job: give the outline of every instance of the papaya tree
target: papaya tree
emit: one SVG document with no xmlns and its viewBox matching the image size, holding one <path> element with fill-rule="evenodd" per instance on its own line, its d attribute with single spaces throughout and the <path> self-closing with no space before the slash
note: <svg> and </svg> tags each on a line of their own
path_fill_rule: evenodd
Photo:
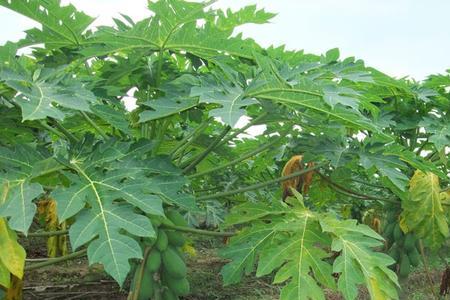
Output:
<svg viewBox="0 0 450 300">
<path fill-rule="evenodd" d="M 113 26 L 92 27 L 93 18 L 57 0 L 0 0 L 0 5 L 38 22 L 40 26 L 26 31 L 26 38 L 0 46 L 0 226 L 0 292 L 12 299 L 20 294 L 21 279 L 25 271 L 86 254 L 89 264 L 99 263 L 121 288 L 131 278 L 129 299 L 174 299 L 189 294 L 183 250 L 186 232 L 231 238 L 220 254 L 229 260 L 221 272 L 224 284 L 238 283 L 245 275 L 272 276 L 274 284 L 282 284 L 280 299 L 325 299 L 324 289 L 336 291 L 348 299 L 356 299 L 360 286 L 365 286 L 373 299 L 398 299 L 399 280 L 421 261 L 420 252 L 444 250 L 448 239 L 450 108 L 450 75 L 433 75 L 423 82 L 394 79 L 352 57 L 342 59 L 336 48 L 320 56 L 278 47 L 265 48 L 237 33 L 240 25 L 266 23 L 275 15 L 251 5 L 235 11 L 212 8 L 212 2 L 190 2 L 178 0 L 149 1 L 147 18 L 136 22 L 124 14 Z M 61 256 L 45 262 L 25 265 L 25 251 L 18 241 L 18 236 L 49 236 L 49 256 Z M 308 173 L 308 191 L 288 187 L 290 196 L 283 201 L 280 183 L 290 180 L 304 181 Z M 280 176 L 284 163 L 298 154 L 302 156 L 297 168 Z M 262 133 L 247 134 L 258 125 Z M 203 224 L 208 230 L 193 227 Z"/>
</svg>

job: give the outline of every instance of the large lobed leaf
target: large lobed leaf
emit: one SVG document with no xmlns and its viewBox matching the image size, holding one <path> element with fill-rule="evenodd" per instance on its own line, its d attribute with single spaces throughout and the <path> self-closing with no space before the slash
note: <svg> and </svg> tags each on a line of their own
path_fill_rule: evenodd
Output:
<svg viewBox="0 0 450 300">
<path fill-rule="evenodd" d="M 75 222 L 70 228 L 69 232 L 71 244 L 75 249 L 88 243 L 88 257 L 90 263 L 102 263 L 105 267 L 106 272 L 122 285 L 130 269 L 129 258 L 142 258 L 142 250 L 135 237 L 155 237 L 155 232 L 148 217 L 138 213 L 137 209 L 147 214 L 164 216 L 162 203 L 172 201 L 188 209 L 194 200 L 179 192 L 181 188 L 185 183 L 176 173 L 165 175 L 164 165 L 159 162 L 162 158 L 148 160 L 144 159 L 146 153 L 152 149 L 153 144 L 146 142 L 131 143 L 110 141 L 93 146 L 89 144 L 89 139 L 81 142 L 78 149 L 67 158 L 61 157 L 73 172 L 63 172 L 70 182 L 70 186 L 66 187 L 61 186 L 55 189 L 51 195 L 57 202 L 58 217 L 61 222 L 76 215 Z M 160 181 L 160 176 L 164 176 L 164 180 Z M 164 168 L 158 168 L 158 164 Z"/>
<path fill-rule="evenodd" d="M 21 232 L 26 235 L 31 224 L 36 211 L 36 206 L 32 201 L 44 193 L 43 187 L 38 182 L 31 182 L 33 175 L 33 165 L 43 160 L 46 158 L 32 147 L 23 145 L 12 148 L 0 147 L 0 190 L 2 197 L 0 204 L 0 216 L 9 217 L 8 221 L 10 228 Z"/>
<path fill-rule="evenodd" d="M 28 74 L 22 71 L 20 73 L 15 70 L 6 69 L 0 70 L 0 79 L 10 87 L 17 91 L 18 95 L 12 100 L 22 108 L 22 120 L 32 120 L 43 119 L 50 117 L 61 120 L 66 116 L 67 112 L 62 109 L 65 108 L 82 111 L 90 111 L 89 105 L 97 102 L 96 97 L 79 82 L 73 79 L 62 84 L 61 79 L 38 78 L 40 70 L 35 72 L 38 76 Z M 52 72 L 47 69 L 46 72 Z"/>
<path fill-rule="evenodd" d="M 285 105 L 295 110 L 302 110 L 308 112 L 318 113 L 324 117 L 329 117 L 342 123 L 350 127 L 361 129 L 367 129 L 378 133 L 381 129 L 374 125 L 372 121 L 365 116 L 358 110 L 360 101 L 358 93 L 350 88 L 337 86 L 334 82 L 330 81 L 318 80 L 294 69 L 287 71 L 285 66 L 283 72 L 279 71 L 279 67 L 268 57 L 252 52 L 259 66 L 258 75 L 255 79 L 249 86 L 245 93 L 250 97 L 274 101 Z"/>
<path fill-rule="evenodd" d="M 391 257 L 383 253 L 375 252 L 372 249 L 382 245 L 383 238 L 366 225 L 357 225 L 356 220 L 338 220 L 333 216 L 328 216 L 320 220 L 322 231 L 332 233 L 333 237 L 333 241 L 331 245 L 332 250 L 340 253 L 333 264 L 333 272 L 340 274 L 338 282 L 338 288 L 342 293 L 346 299 L 355 299 L 358 295 L 358 285 L 365 284 L 368 289 L 372 299 L 398 299 L 397 290 L 398 285 L 396 274 L 387 267 L 395 262 Z"/>
<path fill-rule="evenodd" d="M 10 283 L 11 274 L 21 279 L 23 278 L 24 267 L 26 254 L 24 249 L 18 242 L 16 233 L 9 228 L 5 219 L 0 217 L 0 286 L 3 286 L 9 289 Z"/>
<path fill-rule="evenodd" d="M 87 40 L 85 48 L 80 52 L 87 56 L 96 56 L 111 53 L 136 49 L 164 50 L 187 51 L 203 57 L 211 57 L 222 51 L 226 51 L 230 54 L 250 58 L 252 49 L 258 46 L 252 41 L 244 41 L 239 37 L 230 38 L 231 32 L 234 27 L 250 22 L 259 23 L 266 21 L 268 17 L 264 13 L 253 8 L 246 9 L 239 12 L 225 15 L 221 12 L 215 25 L 216 10 L 204 11 L 210 2 L 199 3 L 176 0 L 162 0 L 149 3 L 149 8 L 155 15 L 143 20 L 130 27 L 115 29 L 106 27 L 102 28 Z M 207 24 L 202 27 L 197 26 L 196 21 L 205 19 Z"/>
<path fill-rule="evenodd" d="M 210 109 L 209 115 L 211 116 L 220 118 L 224 123 L 234 128 L 241 116 L 246 115 L 245 107 L 259 102 L 254 99 L 251 99 L 245 96 L 243 89 L 237 86 L 219 85 L 216 86 L 207 84 L 200 87 L 193 87 L 191 91 L 191 96 L 198 96 L 201 103 L 211 103 L 218 104 L 222 107 Z"/>
<path fill-rule="evenodd" d="M 32 44 L 45 43 L 48 48 L 57 48 L 71 46 L 78 46 L 83 40 L 83 33 L 95 19 L 77 10 L 73 5 L 61 6 L 60 0 L 0 0 L 0 5 L 19 13 L 41 24 L 43 29 L 35 28 L 27 31 L 27 40 L 24 44 Z"/>
<path fill-rule="evenodd" d="M 274 283 L 286 282 L 281 292 L 281 299 L 291 300 L 296 299 L 325 299 L 323 288 L 336 289 L 347 299 L 356 299 L 360 284 L 366 285 L 373 299 L 398 299 L 397 292 L 398 283 L 396 275 L 387 267 L 395 262 L 388 256 L 374 251 L 373 249 L 382 245 L 382 237 L 365 225 L 358 225 L 355 220 L 342 221 L 331 215 L 314 213 L 299 205 L 293 207 L 273 206 L 259 203 L 255 204 L 246 203 L 233 208 L 226 221 L 229 226 L 240 223 L 247 226 L 230 240 L 230 244 L 221 252 L 222 256 L 231 260 L 221 271 L 225 284 L 232 284 L 240 281 L 243 275 L 251 273 L 257 264 L 256 277 L 275 273 Z M 332 264 L 330 249 L 339 254 Z M 333 273 L 340 274 L 336 285 Z M 245 218 L 240 222 L 239 218 Z"/>
<path fill-rule="evenodd" d="M 433 249 L 437 249 L 442 246 L 449 234 L 448 222 L 442 205 L 442 201 L 440 191 L 439 180 L 438 176 L 430 172 L 423 172 L 417 169 L 410 181 L 408 197 L 402 200 L 402 206 L 403 210 L 402 215 L 404 221 L 407 226 L 408 230 L 413 231 L 418 237 L 422 238 L 425 244 Z"/>
</svg>

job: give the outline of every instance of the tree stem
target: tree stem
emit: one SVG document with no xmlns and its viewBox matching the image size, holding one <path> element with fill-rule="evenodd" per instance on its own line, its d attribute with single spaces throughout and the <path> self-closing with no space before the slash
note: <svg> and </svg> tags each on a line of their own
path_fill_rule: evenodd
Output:
<svg viewBox="0 0 450 300">
<path fill-rule="evenodd" d="M 422 260 L 429 284 L 429 287 L 432 294 L 435 299 L 439 299 L 434 289 L 434 284 L 430 273 L 429 268 L 428 262 L 426 257 L 424 248 L 422 240 L 419 240 L 419 244 L 420 252 L 422 259 Z"/>
<path fill-rule="evenodd" d="M 140 265 L 139 266 L 139 275 L 136 282 L 133 290 L 131 299 L 134 300 L 138 300 L 139 298 L 139 294 L 141 289 L 142 279 L 144 275 L 145 271 L 145 265 L 149 255 L 151 251 L 151 247 L 146 247 L 144 251 L 143 259 Z"/>
<path fill-rule="evenodd" d="M 366 200 L 375 200 L 393 203 L 395 204 L 399 204 L 399 202 L 392 199 L 376 197 L 377 196 L 368 195 L 360 193 L 344 187 L 336 183 L 330 179 L 330 178 L 319 172 L 317 172 L 321 178 L 333 187 L 339 191 L 337 192 L 344 192 L 350 196 L 361 199 Z"/>
<path fill-rule="evenodd" d="M 218 193 L 212 195 L 208 195 L 197 197 L 197 201 L 203 200 L 207 200 L 224 197 L 232 195 L 249 191 L 255 190 L 277 183 L 302 175 L 310 171 L 318 169 L 323 166 L 329 163 L 324 163 L 318 164 L 313 167 L 301 170 L 293 173 L 289 175 L 284 176 L 267 181 L 252 185 L 234 190 Z"/>
<path fill-rule="evenodd" d="M 162 125 L 160 129 L 159 127 L 159 131 L 156 139 L 156 143 L 153 149 L 152 150 L 152 156 L 155 156 L 157 153 L 161 144 L 164 139 L 166 131 L 170 123 L 170 120 L 166 119 L 165 119 L 162 121 Z"/>
<path fill-rule="evenodd" d="M 172 229 L 177 231 L 191 233 L 196 234 L 209 236 L 224 237 L 230 237 L 236 235 L 236 233 L 234 232 L 224 232 L 212 231 L 197 229 L 188 227 L 178 226 L 168 224 L 164 224 L 160 226 L 164 227 L 162 228 Z"/>
<path fill-rule="evenodd" d="M 191 132 L 186 135 L 174 148 L 170 153 L 169 155 L 174 159 L 176 158 L 179 153 L 183 153 L 184 150 L 191 144 L 195 141 L 196 137 L 200 135 L 203 131 L 205 129 L 206 129 L 211 119 L 212 118 L 208 118 L 208 119 L 204 121 L 196 128 Z"/>
<path fill-rule="evenodd" d="M 226 237 L 235 235 L 235 233 L 233 232 L 221 232 L 204 230 L 187 227 L 171 225 L 169 224 L 162 224 L 163 227 L 168 229 L 172 229 L 178 231 L 192 233 L 201 235 L 214 236 Z M 68 230 L 60 230 L 58 231 L 36 232 L 27 234 L 27 237 L 47 237 L 52 236 L 63 235 L 68 233 Z M 21 235 L 23 234 L 18 233 Z"/>
<path fill-rule="evenodd" d="M 281 139 L 286 133 L 284 134 L 279 137 L 268 143 L 261 146 L 256 149 L 245 154 L 229 162 L 211 169 L 201 172 L 196 173 L 187 177 L 190 179 L 195 178 L 201 176 L 224 169 L 228 167 L 232 166 L 245 160 L 268 149 L 272 146 L 280 141 Z"/>
<path fill-rule="evenodd" d="M 368 182 L 363 180 L 360 180 L 352 178 L 351 180 L 355 182 L 360 183 L 364 185 L 376 188 L 384 189 L 388 189 L 385 186 L 374 184 Z"/>
<path fill-rule="evenodd" d="M 84 249 L 77 251 L 67 255 L 55 258 L 50 258 L 47 260 L 43 262 L 32 264 L 28 266 L 25 266 L 25 271 L 29 271 L 44 267 L 62 262 L 77 258 L 85 255 L 87 251 L 87 249 Z"/>
<path fill-rule="evenodd" d="M 74 143 L 78 143 L 79 141 L 75 136 L 59 123 L 56 119 L 50 118 L 50 119 L 55 126 L 72 142 Z"/>
<path fill-rule="evenodd" d="M 183 170 L 183 174 L 186 174 L 196 167 L 195 166 L 203 160 L 211 151 L 215 149 L 218 144 L 228 132 L 231 128 L 230 126 L 226 126 L 223 130 L 220 135 L 216 137 L 212 143 L 199 155 Z"/>
<path fill-rule="evenodd" d="M 161 80 L 161 76 L 162 68 L 164 60 L 163 59 L 164 50 L 165 49 L 161 48 L 158 53 L 158 59 L 156 72 L 155 81 L 155 87 L 159 87 L 160 85 Z"/>
<path fill-rule="evenodd" d="M 108 139 L 108 137 L 104 131 L 85 113 L 86 112 L 80 111 L 81 114 L 88 123 L 105 139 Z"/>
<path fill-rule="evenodd" d="M 63 135 L 62 133 L 58 131 L 54 128 L 49 125 L 44 121 L 43 120 L 39 120 L 40 125 L 46 129 L 59 137 L 63 139 L 67 137 L 68 136 Z"/>
<path fill-rule="evenodd" d="M 64 235 L 68 233 L 68 230 L 59 230 L 57 231 L 49 231 L 37 232 L 29 233 L 28 232 L 27 237 L 48 237 L 53 236 Z"/>
</svg>

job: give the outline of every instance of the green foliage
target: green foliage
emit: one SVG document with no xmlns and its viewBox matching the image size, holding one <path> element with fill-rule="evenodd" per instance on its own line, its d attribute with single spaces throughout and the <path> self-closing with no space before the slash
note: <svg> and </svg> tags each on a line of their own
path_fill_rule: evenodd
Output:
<svg viewBox="0 0 450 300">
<path fill-rule="evenodd" d="M 283 285 L 281 299 L 320 299 L 324 297 L 323 287 L 339 291 L 348 299 L 356 298 L 359 285 L 364 284 L 374 299 L 396 299 L 397 278 L 388 268 L 394 261 L 380 251 L 381 237 L 365 225 L 357 224 L 370 211 L 389 220 L 383 234 L 388 235 L 389 252 L 404 268 L 402 274 L 418 263 L 417 245 L 411 248 L 409 234 L 422 239 L 426 247 L 438 250 L 448 240 L 447 192 L 450 167 L 448 157 L 449 137 L 450 74 L 431 75 L 424 83 L 392 78 L 352 58 L 341 58 L 338 49 L 331 49 L 323 55 L 306 54 L 302 51 L 287 51 L 283 46 L 264 49 L 251 39 L 244 39 L 238 31 L 240 25 L 267 23 L 274 15 L 251 5 L 237 11 L 214 9 L 211 4 L 176 0 L 149 1 L 148 17 L 136 23 L 125 15 L 112 26 L 89 27 L 93 19 L 70 5 L 62 6 L 58 0 L 0 1 L 1 5 L 40 23 L 40 27 L 29 30 L 25 39 L 0 46 L 0 211 L 11 229 L 27 234 L 36 214 L 36 200 L 51 195 L 56 201 L 59 220 L 70 222 L 69 235 L 73 249 L 87 247 L 89 263 L 103 263 L 106 272 L 122 285 L 132 266 L 144 258 L 144 248 L 156 246 L 161 252 L 162 265 L 155 254 L 151 254 L 152 272 L 168 273 L 183 283 L 176 292 L 173 283 L 150 276 L 155 288 L 167 299 L 186 294 L 190 285 L 185 281 L 186 267 L 179 248 L 187 240 L 179 233 L 161 227 L 175 224 L 188 231 L 191 224 L 214 228 L 223 225 L 241 230 L 221 252 L 232 261 L 222 269 L 225 284 L 236 283 L 256 269 L 256 276 L 275 274 L 274 281 Z M 286 160 L 301 154 L 305 163 L 316 163 L 309 194 L 299 195 L 288 207 L 280 201 L 279 176 Z M 121 100 L 128 96 L 135 97 L 137 107 L 129 113 Z M 251 126 L 264 126 L 261 135 L 250 136 L 244 131 Z M 242 119 L 252 120 L 242 130 L 235 125 Z M 29 45 L 36 45 L 27 56 L 18 51 Z M 405 249 L 409 263 L 400 255 Z M 400 240 L 392 244 L 394 232 Z"/>
<path fill-rule="evenodd" d="M 27 31 L 27 39 L 22 43 L 30 45 L 41 43 L 45 43 L 48 49 L 73 46 L 78 46 L 84 39 L 83 33 L 95 19 L 77 10 L 73 5 L 61 6 L 60 0 L 48 0 L 44 1 L 38 0 L 23 1 L 19 0 L 1 0 L 0 5 L 26 16 L 42 25 L 42 29 L 33 28 Z"/>
<path fill-rule="evenodd" d="M 235 224 L 237 219 L 250 214 L 254 211 L 262 212 L 251 219 L 244 219 L 241 223 L 246 226 L 237 236 L 232 238 L 229 246 L 222 251 L 222 256 L 233 260 L 222 269 L 225 284 L 239 282 L 242 276 L 253 271 L 255 263 L 257 265 L 256 276 L 264 276 L 275 271 L 274 283 L 289 282 L 282 288 L 281 299 L 325 299 L 322 287 L 339 290 L 348 299 L 356 299 L 359 285 L 365 283 L 372 297 L 383 296 L 384 299 L 397 297 L 396 288 L 398 284 L 394 273 L 386 267 L 394 262 L 389 256 L 376 252 L 372 249 L 381 245 L 382 237 L 364 225 L 357 225 L 354 220 L 341 221 L 330 215 L 315 213 L 301 206 L 295 208 L 289 207 L 274 207 L 262 204 L 245 204 L 234 207 L 230 215 L 231 224 Z M 331 258 L 330 249 L 340 254 L 335 258 Z M 339 274 L 339 279 L 336 286 L 333 273 Z"/>
</svg>

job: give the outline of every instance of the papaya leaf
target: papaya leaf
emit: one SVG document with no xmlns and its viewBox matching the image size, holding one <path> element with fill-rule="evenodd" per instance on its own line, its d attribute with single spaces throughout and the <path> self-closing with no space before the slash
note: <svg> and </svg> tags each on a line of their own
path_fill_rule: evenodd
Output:
<svg viewBox="0 0 450 300">
<path fill-rule="evenodd" d="M 148 218 L 135 213 L 131 205 L 122 205 L 113 201 L 121 198 L 148 213 L 162 214 L 161 202 L 158 198 L 142 194 L 142 185 L 127 186 L 127 179 L 136 173 L 130 174 L 126 172 L 109 172 L 105 175 L 95 170 L 85 169 L 81 163 L 72 160 L 71 167 L 78 173 L 78 177 L 74 175 L 68 177 L 72 180 L 72 185 L 68 188 L 58 188 L 50 194 L 57 202 L 58 217 L 62 221 L 78 213 L 76 220 L 69 230 L 71 244 L 75 249 L 93 239 L 88 245 L 88 256 L 90 263 L 101 263 L 105 266 L 105 270 L 121 285 L 122 285 L 130 269 L 128 258 L 142 258 L 141 248 L 135 239 L 122 233 L 121 230 L 125 230 L 132 235 L 146 237 L 155 237 L 155 232 Z M 87 203 L 90 208 L 84 208 Z"/>
<path fill-rule="evenodd" d="M 228 263 L 222 268 L 221 273 L 225 285 L 227 285 L 240 282 L 244 274 L 248 275 L 253 271 L 257 256 L 257 250 L 267 244 L 274 233 L 274 229 L 269 226 L 261 225 L 255 225 L 244 230 L 236 237 L 231 238 L 230 242 L 230 246 L 221 250 L 220 253 L 224 258 L 232 259 L 232 262 Z"/>
<path fill-rule="evenodd" d="M 10 273 L 19 278 L 23 277 L 26 253 L 22 246 L 17 242 L 17 237 L 14 231 L 9 228 L 5 219 L 0 218 L 0 284 L 8 288 L 9 283 Z M 2 267 L 4 267 L 8 273 L 8 276 L 2 276 Z M 1 279 L 6 277 L 8 278 L 7 284 Z"/>
<path fill-rule="evenodd" d="M 199 103 L 213 103 L 218 104 L 222 107 L 210 110 L 209 115 L 211 116 L 220 118 L 224 123 L 230 125 L 233 129 L 240 118 L 240 117 L 245 115 L 246 112 L 244 108 L 250 105 L 258 103 L 255 99 L 246 98 L 244 95 L 244 91 L 238 86 L 233 86 L 235 87 L 225 85 L 221 86 L 205 85 L 200 87 L 193 87 L 191 91 L 191 96 L 199 96 Z"/>
<path fill-rule="evenodd" d="M 6 288 L 9 288 L 11 279 L 10 272 L 0 259 L 0 286 L 2 286 Z M 4 293 L 3 289 L 0 289 L 0 297 L 4 297 Z"/>
<path fill-rule="evenodd" d="M 0 188 L 2 196 L 0 200 L 0 216 L 9 217 L 8 221 L 10 228 L 21 232 L 27 234 L 29 228 L 32 222 L 36 209 L 36 205 L 31 201 L 44 193 L 43 187 L 38 182 L 31 182 L 31 176 L 33 172 L 33 165 L 45 159 L 46 158 L 32 147 L 24 145 L 20 145 L 13 148 L 0 147 L 0 169 L 7 172 L 0 172 Z"/>
<path fill-rule="evenodd" d="M 343 87 L 339 87 L 330 85 L 328 86 L 324 86 L 323 91 L 324 91 L 323 100 L 333 108 L 338 104 L 352 108 L 356 111 L 359 107 L 358 99 L 359 95 L 357 92 L 349 88 Z"/>
<path fill-rule="evenodd" d="M 114 29 L 110 27 L 101 28 L 87 40 L 85 48 L 80 51 L 84 56 L 97 56 L 117 52 L 135 49 L 166 50 L 180 50 L 190 52 L 202 57 L 212 57 L 223 50 L 233 55 L 251 58 L 251 51 L 258 47 L 253 40 L 242 40 L 240 36 L 230 38 L 230 28 L 242 24 L 243 19 L 236 20 L 234 15 L 229 16 L 230 22 L 221 20 L 222 24 L 227 23 L 226 29 L 215 26 L 216 18 L 215 10 L 204 11 L 210 2 L 199 3 L 174 0 L 163 0 L 149 3 L 149 9 L 153 12 L 154 16 L 138 22 L 130 28 Z M 200 19 L 204 19 L 208 23 L 203 27 L 197 27 L 196 21 Z M 246 18 L 245 22 L 253 22 L 260 17 Z"/>
<path fill-rule="evenodd" d="M 333 264 L 333 272 L 340 274 L 338 282 L 338 290 L 341 291 L 346 299 L 355 299 L 358 294 L 358 285 L 365 284 L 368 289 L 372 299 L 398 299 L 397 288 L 399 285 L 395 273 L 387 267 L 395 262 L 393 259 L 384 253 L 375 252 L 373 248 L 381 246 L 383 238 L 366 225 L 358 225 L 356 220 L 348 220 L 342 221 L 338 220 L 333 216 L 329 215 L 319 220 L 323 231 L 333 234 L 332 250 L 340 253 Z"/>
<path fill-rule="evenodd" d="M 281 292 L 281 299 L 325 299 L 324 287 L 340 290 L 346 299 L 354 299 L 358 293 L 359 285 L 366 284 L 372 296 L 378 295 L 383 299 L 398 299 L 396 288 L 398 284 L 396 274 L 386 267 L 395 262 L 388 255 L 376 252 L 372 249 L 381 245 L 382 237 L 365 225 L 357 225 L 356 220 L 350 220 L 342 221 L 328 214 L 315 213 L 302 207 L 280 207 L 262 204 L 243 204 L 233 208 L 229 218 L 234 225 L 240 217 L 244 217 L 244 229 L 231 239 L 228 247 L 221 251 L 223 257 L 233 260 L 220 271 L 226 284 L 238 282 L 244 274 L 252 272 L 254 265 L 257 265 L 256 276 L 264 276 L 275 272 L 274 283 L 287 282 Z M 331 253 L 326 251 L 331 248 L 334 252 L 341 252 L 333 264 L 328 261 Z M 332 273 L 340 273 L 337 288 Z"/>
<path fill-rule="evenodd" d="M 439 182 L 438 176 L 430 172 L 424 172 L 416 170 L 410 181 L 410 185 L 408 197 L 402 200 L 402 207 L 403 209 L 402 216 L 408 228 L 424 241 L 425 245 L 433 249 L 438 249 L 445 241 L 449 234 L 448 224 L 445 213 L 442 207 Z"/>
<path fill-rule="evenodd" d="M 37 183 L 32 183 L 28 180 L 11 177 L 5 177 L 1 183 L 3 186 L 3 191 L 8 190 L 7 195 L 7 201 L 2 204 L 0 208 L 0 216 L 9 217 L 9 226 L 13 229 L 22 232 L 26 234 L 33 220 L 36 210 L 36 205 L 31 201 L 44 193 L 44 191 L 41 185 Z"/>
<path fill-rule="evenodd" d="M 126 134 L 131 134 L 130 123 L 124 112 L 125 112 L 124 108 L 119 109 L 115 108 L 110 105 L 102 105 L 98 104 L 90 107 L 91 111 L 96 115 L 109 124 Z"/>
<path fill-rule="evenodd" d="M 34 28 L 27 31 L 27 39 L 26 44 L 32 44 L 45 43 L 48 48 L 57 48 L 71 46 L 77 46 L 82 42 L 83 38 L 82 34 L 95 19 L 77 10 L 73 5 L 61 6 L 60 0 L 50 0 L 46 1 L 34 0 L 23 1 L 19 0 L 0 0 L 0 5 L 12 10 L 29 18 L 41 24 L 43 29 Z"/>
<path fill-rule="evenodd" d="M 356 97 L 349 102 L 349 97 L 339 96 L 342 91 L 348 91 L 349 94 L 356 94 L 347 89 L 342 89 L 338 87 L 330 88 L 331 82 L 315 82 L 306 76 L 301 74 L 289 79 L 284 77 L 277 69 L 276 65 L 267 57 L 253 53 L 259 65 L 259 73 L 257 79 L 246 89 L 246 94 L 255 98 L 269 100 L 283 104 L 293 109 L 297 109 L 310 110 L 332 118 L 349 126 L 362 129 L 367 129 L 377 132 L 381 131 L 369 119 L 362 115 L 359 111 L 352 108 L 357 106 Z M 336 104 L 340 102 L 346 103 L 350 108 L 340 104 Z M 326 100 L 323 98 L 325 93 Z"/>
<path fill-rule="evenodd" d="M 366 151 L 360 154 L 360 161 L 362 165 L 365 169 L 376 168 L 380 172 L 381 176 L 385 177 L 391 181 L 396 187 L 402 191 L 406 191 L 406 185 L 408 181 L 408 177 L 400 171 L 406 169 L 406 164 L 396 157 L 391 155 L 385 155 L 378 153 L 371 153 Z"/>
<path fill-rule="evenodd" d="M 284 229 L 293 233 L 278 245 L 265 251 L 261 254 L 256 275 L 261 276 L 271 273 L 275 269 L 279 269 L 276 273 L 273 283 L 280 283 L 290 279 L 289 283 L 282 289 L 280 299 L 325 299 L 323 291 L 319 284 L 329 288 L 334 288 L 335 285 L 331 270 L 331 265 L 323 260 L 330 256 L 321 247 L 325 246 L 330 242 L 328 236 L 323 234 L 320 228 L 318 220 L 314 215 L 307 211 L 296 213 L 297 220 L 276 227 L 277 231 Z"/>
<path fill-rule="evenodd" d="M 441 178 L 445 179 L 446 175 L 440 170 L 436 166 L 436 165 L 420 156 L 417 155 L 413 152 L 400 145 L 396 144 L 389 145 L 385 145 L 383 153 L 385 155 L 390 155 L 398 157 L 402 161 L 408 163 L 412 167 L 420 170 L 426 172 L 428 171 L 437 174 Z"/>
<path fill-rule="evenodd" d="M 264 9 L 260 9 L 258 10 L 256 5 L 251 5 L 244 7 L 234 13 L 230 8 L 225 11 L 219 10 L 217 19 L 216 24 L 219 29 L 223 31 L 230 31 L 231 34 L 233 29 L 238 26 L 244 24 L 252 23 L 257 24 L 262 24 L 266 23 L 275 16 L 275 14 L 264 11 Z"/>
<path fill-rule="evenodd" d="M 424 127 L 426 131 L 430 133 L 429 141 L 435 145 L 437 150 L 440 151 L 445 147 L 450 145 L 450 127 L 448 118 L 439 119 L 435 117 L 426 117 L 421 123 L 420 121 L 420 126 Z"/>
<path fill-rule="evenodd" d="M 170 204 L 175 204 L 180 207 L 186 210 L 191 211 L 198 211 L 194 196 L 189 194 L 180 192 L 184 186 L 188 184 L 187 178 L 177 175 L 172 174 L 170 175 L 161 175 L 153 177 L 147 184 L 146 189 L 157 195 L 161 196 L 161 200 Z"/>
<path fill-rule="evenodd" d="M 156 99 L 144 102 L 143 105 L 150 107 L 153 110 L 146 110 L 140 113 L 140 122 L 146 122 L 152 120 L 158 119 L 173 115 L 189 109 L 196 106 L 198 101 L 197 99 L 190 97 L 190 91 L 193 86 L 199 85 L 199 80 L 191 75 L 182 75 L 182 76 L 164 84 L 159 89 L 165 93 L 164 96 Z"/>
<path fill-rule="evenodd" d="M 268 216 L 274 215 L 278 215 L 283 214 L 289 212 L 289 208 L 285 207 L 280 204 L 274 203 L 273 206 L 275 207 L 270 207 L 264 204 L 248 202 L 240 205 L 236 206 L 233 213 L 226 216 L 225 222 L 224 226 L 227 227 L 239 224 L 246 223 Z"/>
<path fill-rule="evenodd" d="M 71 172 L 62 172 L 70 182 L 69 187 L 60 186 L 51 193 L 51 197 L 57 201 L 57 211 L 59 220 L 63 221 L 76 215 L 75 222 L 69 229 L 70 241 L 74 250 L 88 243 L 87 250 L 90 263 L 102 263 L 105 267 L 106 272 L 122 285 L 130 269 L 129 258 L 142 258 L 142 251 L 135 237 L 155 237 L 155 232 L 149 218 L 138 211 L 153 215 L 164 216 L 162 202 L 168 199 L 183 208 L 188 207 L 194 203 L 193 197 L 181 192 L 182 187 L 186 184 L 186 179 L 176 174 L 168 175 L 159 171 L 158 167 L 147 167 L 143 159 L 153 146 L 151 142 L 141 141 L 134 143 L 117 141 L 113 139 L 105 141 L 92 145 L 90 137 L 86 137 L 79 145 L 69 152 L 67 157 L 59 157 L 58 160 L 66 163 Z"/>
<path fill-rule="evenodd" d="M 60 83 L 59 80 L 35 80 L 28 74 L 18 73 L 8 69 L 4 69 L 0 71 L 0 78 L 9 86 L 14 89 L 19 93 L 13 100 L 22 108 L 22 120 L 29 120 L 44 119 L 47 117 L 52 117 L 56 119 L 62 120 L 67 113 L 62 110 L 61 107 L 77 110 L 90 112 L 89 104 L 98 102 L 91 92 L 87 90 L 78 82 L 73 79 L 65 84 Z"/>
</svg>

